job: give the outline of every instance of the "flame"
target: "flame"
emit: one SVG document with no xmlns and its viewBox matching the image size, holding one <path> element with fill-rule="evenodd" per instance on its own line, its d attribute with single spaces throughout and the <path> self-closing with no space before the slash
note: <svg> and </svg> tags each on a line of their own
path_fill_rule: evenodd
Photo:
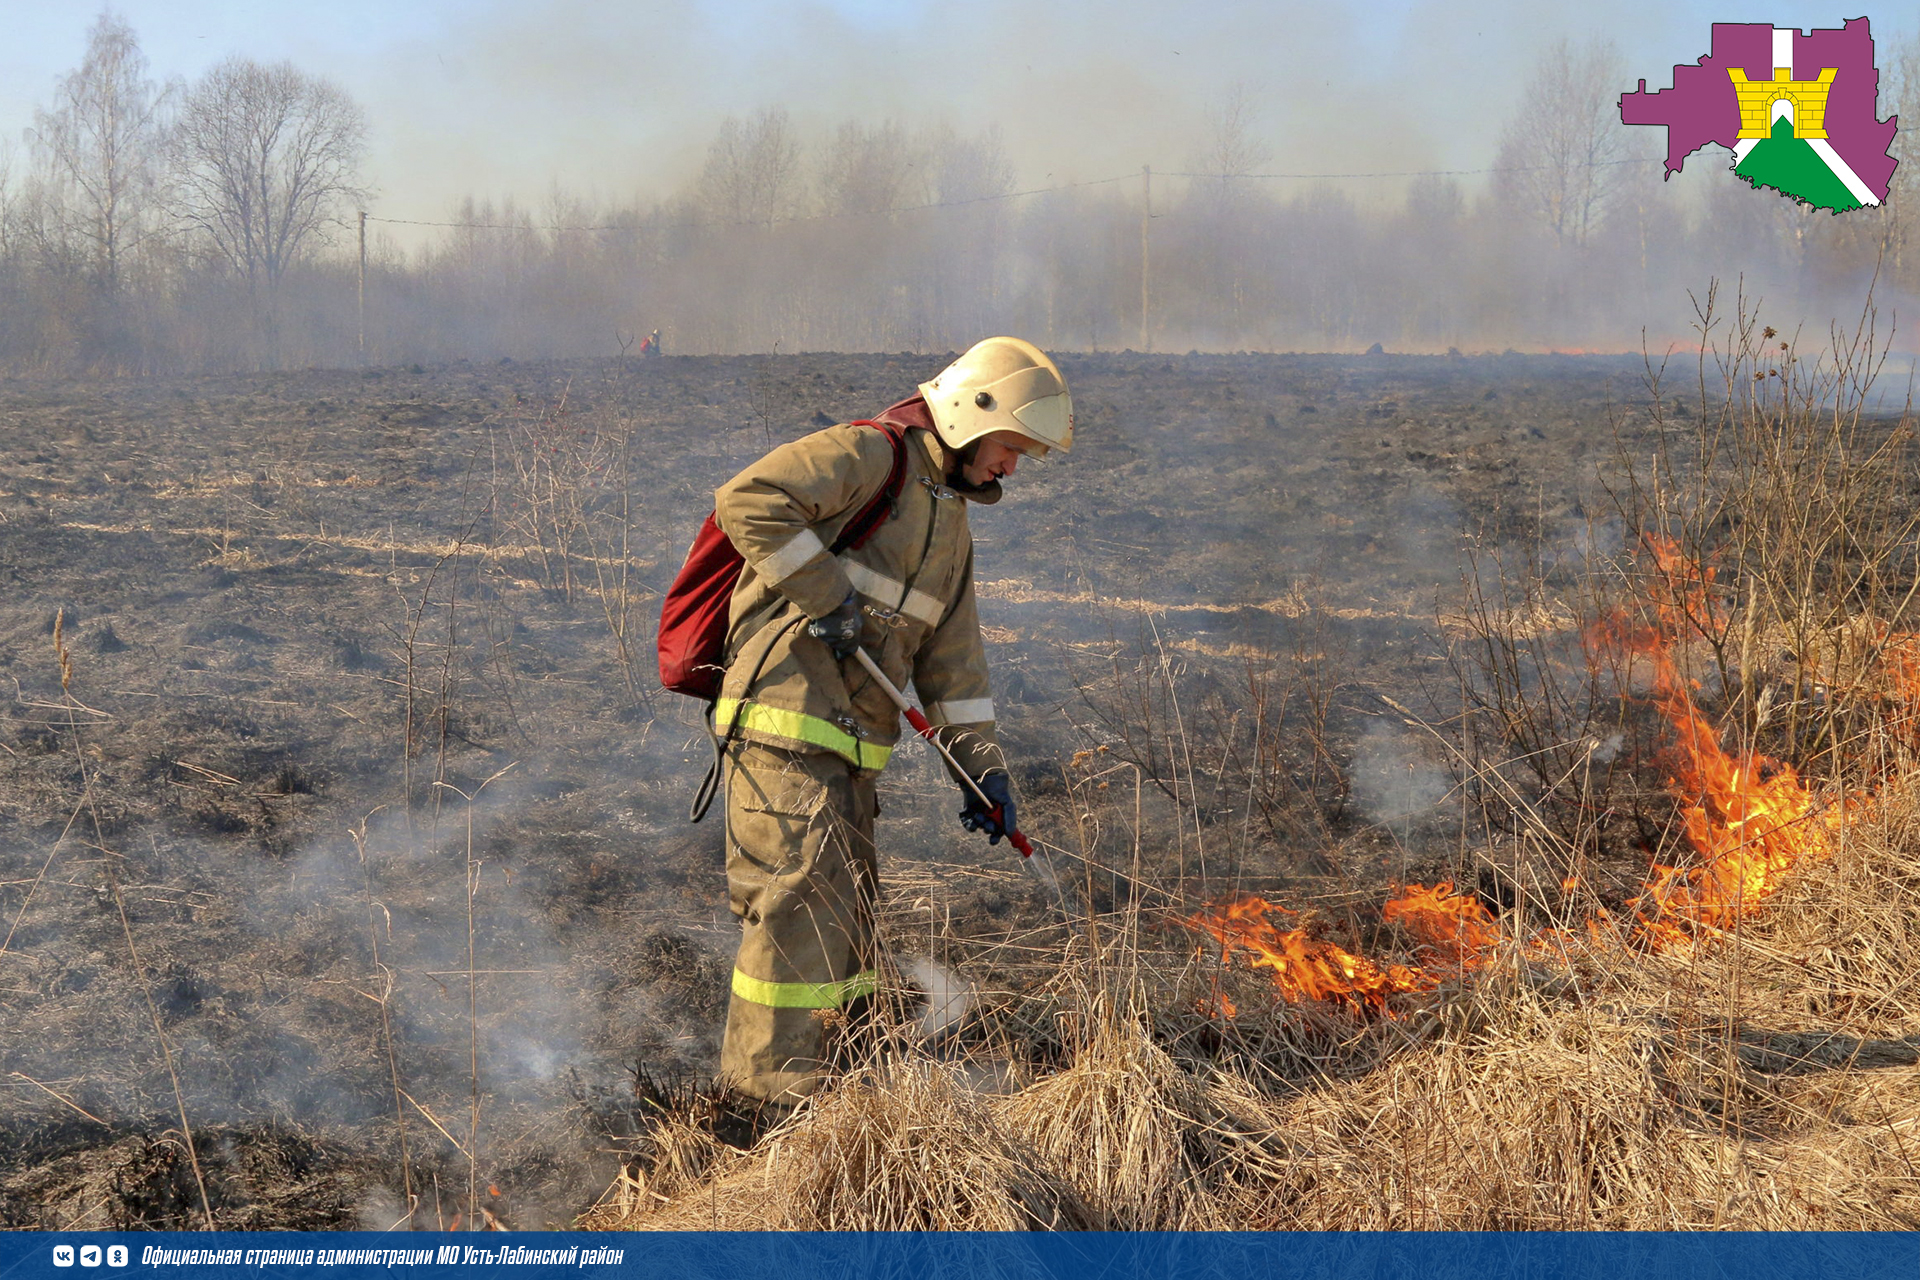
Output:
<svg viewBox="0 0 1920 1280">
<path fill-rule="evenodd" d="M 1795 866 L 1831 855 L 1836 817 L 1845 807 L 1818 811 L 1814 797 L 1791 765 L 1757 753 L 1728 754 L 1679 678 L 1668 648 L 1654 651 L 1655 703 L 1676 729 L 1679 739 L 1666 755 L 1672 766 L 1671 789 L 1682 802 L 1683 833 L 1700 860 L 1692 867 L 1655 866 L 1652 881 L 1630 904 L 1648 940 L 1658 947 L 1685 940 L 1689 924 L 1728 929 L 1777 889 L 1784 875 Z"/>
<path fill-rule="evenodd" d="M 1230 1021 L 1236 1018 L 1238 1013 L 1237 1004 L 1225 993 L 1215 990 L 1206 997 L 1196 1002 L 1197 1009 L 1203 1016 Z"/>
<path fill-rule="evenodd" d="M 1847 806 L 1822 807 L 1791 765 L 1756 752 L 1730 753 L 1690 695 L 1696 685 L 1679 675 L 1672 646 L 1690 632 L 1703 635 L 1722 620 L 1710 593 L 1715 572 L 1681 556 L 1673 540 L 1647 536 L 1643 541 L 1658 574 L 1648 594 L 1659 625 L 1636 629 L 1617 618 L 1591 632 L 1589 640 L 1651 660 L 1653 703 L 1676 730 L 1676 742 L 1662 754 L 1670 770 L 1669 788 L 1681 802 L 1682 830 L 1699 861 L 1688 867 L 1656 865 L 1643 891 L 1630 901 L 1641 940 L 1657 948 L 1689 941 L 1696 926 L 1729 929 L 1774 892 L 1790 869 L 1831 855 L 1837 821 Z"/>
<path fill-rule="evenodd" d="M 1651 701 L 1675 729 L 1676 741 L 1661 754 L 1680 813 L 1683 835 L 1697 857 L 1689 866 L 1654 866 L 1640 893 L 1628 902 L 1633 921 L 1625 927 L 1597 906 L 1583 924 L 1594 944 L 1615 945 L 1628 938 L 1650 950 L 1691 944 L 1701 932 L 1732 929 L 1777 890 L 1789 871 L 1833 855 L 1840 825 L 1866 803 L 1860 795 L 1820 801 L 1791 765 L 1756 752 L 1729 752 L 1691 697 L 1698 684 L 1682 678 L 1672 652 L 1675 643 L 1691 634 L 1708 634 L 1725 622 L 1715 589 L 1715 569 L 1684 557 L 1674 540 L 1648 535 L 1641 543 L 1656 572 L 1647 592 L 1652 624 L 1639 624 L 1621 613 L 1587 629 L 1588 649 L 1637 656 L 1652 663 Z M 1432 886 L 1409 884 L 1382 906 L 1382 915 L 1414 937 L 1423 965 L 1376 964 L 1297 928 L 1283 930 L 1268 917 L 1295 914 L 1261 898 L 1246 896 L 1179 920 L 1221 942 L 1225 964 L 1239 951 L 1254 968 L 1271 968 L 1278 997 L 1288 1002 L 1337 1002 L 1352 1011 L 1391 1015 L 1386 1001 L 1393 994 L 1433 991 L 1444 979 L 1442 968 L 1461 974 L 1481 967 L 1504 940 L 1503 929 L 1483 902 L 1445 882 Z M 1875 636 L 1895 689 L 1887 716 L 1889 727 L 1920 739 L 1920 637 L 1881 628 Z M 1577 934 L 1549 927 L 1526 941 L 1536 951 L 1559 951 Z M 1230 1019 L 1236 1013 L 1232 1002 L 1218 993 L 1211 1009 Z M 1561 883 L 1570 894 L 1581 882 L 1570 874 Z"/>
<path fill-rule="evenodd" d="M 1272 969 L 1274 986 L 1282 999 L 1292 1003 L 1312 1001 L 1340 1003 L 1353 1012 L 1387 1013 L 1387 997 L 1397 993 L 1431 990 L 1439 980 L 1407 966 L 1392 964 L 1381 967 L 1328 941 L 1311 938 L 1305 928 L 1282 929 L 1268 916 L 1272 913 L 1289 916 L 1296 913 L 1258 897 L 1247 897 L 1217 905 L 1213 910 L 1179 918 L 1181 924 L 1214 937 L 1222 946 L 1222 963 L 1229 963 L 1236 949 L 1248 956 L 1251 967 Z"/>
<path fill-rule="evenodd" d="M 1382 913 L 1386 920 L 1399 922 L 1428 952 L 1462 969 L 1478 968 L 1488 954 L 1502 939 L 1502 931 L 1486 906 L 1477 897 L 1454 894 L 1451 881 L 1429 887 L 1417 884 L 1407 885 L 1401 896 L 1384 903 Z"/>
<path fill-rule="evenodd" d="M 1872 642 L 1878 649 L 1882 670 L 1890 687 L 1880 700 L 1882 722 L 1893 738 L 1909 751 L 1920 750 L 1920 637 L 1910 633 L 1895 633 L 1882 622 L 1872 629 Z"/>
</svg>

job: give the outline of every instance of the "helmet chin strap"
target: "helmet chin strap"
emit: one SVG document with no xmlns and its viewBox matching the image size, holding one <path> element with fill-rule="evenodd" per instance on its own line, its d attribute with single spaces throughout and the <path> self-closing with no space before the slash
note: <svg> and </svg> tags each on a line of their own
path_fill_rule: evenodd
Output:
<svg viewBox="0 0 1920 1280">
<path fill-rule="evenodd" d="M 973 484 L 966 479 L 965 468 L 972 465 L 977 456 L 983 437 L 970 442 L 959 451 L 947 450 L 954 460 L 948 468 L 945 480 L 947 486 L 961 493 L 982 493 L 990 486 Z"/>
</svg>

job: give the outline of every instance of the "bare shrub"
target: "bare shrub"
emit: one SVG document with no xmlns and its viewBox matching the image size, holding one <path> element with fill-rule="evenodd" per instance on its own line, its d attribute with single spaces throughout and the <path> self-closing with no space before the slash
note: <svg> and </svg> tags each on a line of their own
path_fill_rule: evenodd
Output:
<svg viewBox="0 0 1920 1280">
<path fill-rule="evenodd" d="M 549 595 L 571 603 L 585 594 L 597 602 L 615 647 L 618 669 L 632 705 L 649 703 L 654 680 L 642 667 L 645 657 L 636 628 L 638 605 L 654 591 L 637 577 L 635 541 L 639 516 L 634 491 L 639 478 L 633 473 L 635 422 L 613 393 L 583 411 L 572 404 L 570 386 L 553 404 L 524 419 L 509 422 L 501 435 L 504 457 L 495 457 L 495 500 L 501 522 Z"/>
</svg>

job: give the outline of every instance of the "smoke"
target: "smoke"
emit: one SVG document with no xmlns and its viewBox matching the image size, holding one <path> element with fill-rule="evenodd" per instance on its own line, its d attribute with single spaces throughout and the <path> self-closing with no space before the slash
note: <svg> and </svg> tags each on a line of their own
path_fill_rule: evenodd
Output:
<svg viewBox="0 0 1920 1280">
<path fill-rule="evenodd" d="M 967 133 L 998 123 L 1007 129 L 1022 186 L 1185 165 L 1225 84 L 1247 82 L 1263 103 L 1259 128 L 1280 170 L 1311 173 L 1484 167 L 1492 159 L 1494 122 L 1510 110 L 1525 66 L 1557 38 L 1587 35 L 1586 19 L 1513 0 L 1469 6 L 1276 3 L 1192 9 L 1057 0 L 1038 5 L 996 0 L 956 13 L 946 6 L 849 0 L 747 11 L 713 6 L 618 6 L 551 0 L 540 4 L 467 8 L 416 18 L 394 36 L 384 15 L 368 55 L 330 49 L 326 72 L 341 77 L 385 125 L 376 139 L 376 171 L 395 216 L 429 216 L 465 192 L 539 199 L 550 184 L 599 195 L 664 197 L 697 173 L 706 140 L 724 117 L 784 104 L 803 127 L 822 135 L 842 119 L 947 123 Z M 1692 15 L 1682 7 L 1637 3 L 1610 12 L 1608 30 L 1649 73 L 1688 58 L 1718 14 Z M 1374 181 L 1367 186 L 1397 197 L 1397 184 Z"/>
<path fill-rule="evenodd" d="M 925 1003 L 918 1016 L 918 1032 L 923 1039 L 930 1039 L 956 1026 L 965 1016 L 974 1003 L 974 991 L 971 983 L 959 974 L 923 956 L 915 956 L 907 959 L 901 966 L 906 976 L 924 995 Z"/>
<path fill-rule="evenodd" d="M 1632 349 L 1688 339 L 1692 290 L 1742 277 L 1783 332 L 1846 312 L 1875 271 L 1878 236 L 1849 236 L 1735 180 L 1710 158 L 1661 183 L 1657 131 L 1620 125 L 1608 144 L 1647 161 L 1604 170 L 1603 219 L 1568 241 L 1541 201 L 1490 176 L 1502 128 L 1520 112 L 1558 110 L 1522 90 L 1556 38 L 1587 38 L 1563 13 L 1520 3 L 1224 6 L 1202 12 L 1062 0 L 1036 7 L 997 0 L 967 12 L 846 0 L 752 14 L 705 6 L 618 7 L 554 0 L 536 5 L 412 11 L 351 32 L 307 20 L 294 32 L 231 18 L 197 31 L 245 57 L 294 59 L 358 100 L 371 123 L 363 183 L 372 190 L 364 349 L 374 363 L 612 353 L 657 326 L 679 353 L 960 348 L 988 331 L 1025 332 L 1055 349 L 1366 350 Z M 44 181 L 42 158 L 0 192 L 0 366 L 189 369 L 360 363 L 363 298 L 350 230 L 312 253 L 276 285 L 266 325 L 237 281 L 191 268 L 190 238 L 157 232 L 130 246 L 106 305 L 73 268 L 89 258 L 86 201 Z M 777 202 L 751 219 L 719 213 L 711 160 L 730 126 L 779 118 Z M 1697 56 L 1713 16 L 1640 3 L 1613 14 L 1622 76 Z M 132 15 L 159 81 L 203 73 L 207 49 L 160 13 Z M 870 191 L 843 192 L 847 146 L 885 141 Z M 71 65 L 62 61 L 13 82 L 46 85 Z M 1881 275 L 1883 299 L 1912 287 L 1897 270 Z M 47 104 L 0 100 L 23 124 Z M 350 229 L 354 210 L 343 203 L 331 224 Z M 181 222 L 147 209 L 155 228 Z"/>
<path fill-rule="evenodd" d="M 1350 786 L 1355 803 L 1373 821 L 1390 825 L 1403 825 L 1438 804 L 1448 793 L 1451 783 L 1445 771 L 1433 764 L 1411 732 L 1381 721 L 1369 721 L 1361 732 L 1350 774 Z"/>
</svg>

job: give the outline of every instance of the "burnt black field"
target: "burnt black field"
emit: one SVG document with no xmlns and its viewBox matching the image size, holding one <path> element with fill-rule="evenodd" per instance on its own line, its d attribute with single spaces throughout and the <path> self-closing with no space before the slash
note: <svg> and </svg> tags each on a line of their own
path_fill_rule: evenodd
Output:
<svg viewBox="0 0 1920 1280">
<path fill-rule="evenodd" d="M 724 905 L 720 823 L 684 819 L 707 755 L 696 706 L 652 687 L 652 614 L 717 484 L 773 443 L 883 408 L 944 365 L 944 356 L 823 355 L 495 364 L 123 381 L 0 381 L 0 1186 L 0 1226 L 164 1229 L 205 1223 L 181 1128 L 190 1126 L 217 1226 L 240 1229 L 392 1226 L 445 1226 L 464 1213 L 470 1177 L 496 1221 L 519 1228 L 565 1225 L 603 1189 L 652 1096 L 699 1090 L 714 1067 L 735 930 Z M 971 512 L 995 697 L 1032 833 L 1111 863 L 1136 850 L 1163 891 L 1194 902 L 1230 887 L 1351 897 L 1447 856 L 1446 771 L 1380 700 L 1443 719 L 1457 695 L 1446 624 L 1474 557 L 1573 554 L 1621 539 L 1598 478 L 1658 444 L 1644 363 L 1629 357 L 1164 356 L 1063 356 L 1079 417 L 1074 453 L 1023 467 L 1000 505 Z M 934 954 L 979 982 L 996 973 L 995 940 L 1047 926 L 1047 894 L 1003 853 L 960 831 L 949 786 L 910 742 L 882 781 L 885 930 L 896 956 Z M 1231 744 L 1276 678 L 1315 698 L 1321 773 L 1300 764 L 1306 823 L 1237 794 Z M 1135 804 L 1132 780 L 1092 782 L 1087 753 L 1138 759 L 1174 780 Z"/>
</svg>

